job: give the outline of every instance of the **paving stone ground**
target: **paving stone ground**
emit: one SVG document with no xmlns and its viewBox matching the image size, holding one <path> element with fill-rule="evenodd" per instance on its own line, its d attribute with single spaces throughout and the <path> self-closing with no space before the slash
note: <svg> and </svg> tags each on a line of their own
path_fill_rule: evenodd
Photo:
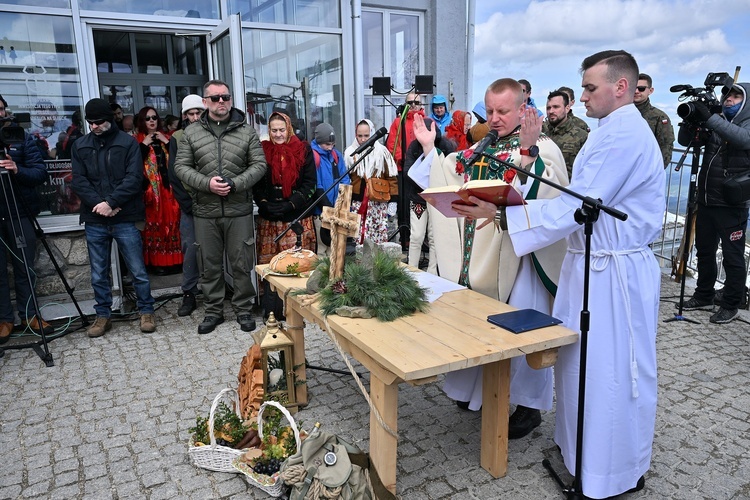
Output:
<svg viewBox="0 0 750 500">
<path fill-rule="evenodd" d="M 156 499 L 269 498 L 265 493 L 247 484 L 240 475 L 211 472 L 192 466 L 187 453 L 189 430 L 198 415 L 207 414 L 213 397 L 224 387 L 235 384 L 240 360 L 252 342 L 250 335 L 240 330 L 227 307 L 227 321 L 211 334 L 198 336 L 195 329 L 202 316 L 200 309 L 185 319 L 176 316 L 177 301 L 170 301 L 157 311 L 158 331 L 151 335 L 139 333 L 136 322 L 120 322 L 102 338 L 90 339 L 81 330 L 49 342 L 55 365 L 47 368 L 31 349 L 9 350 L 0 361 L 0 498 L 89 499 Z M 658 325 L 659 401 L 652 465 L 643 491 L 628 497 L 635 499 L 750 499 L 750 333 L 747 310 L 741 319 L 727 325 L 710 325 L 707 311 L 685 313 L 700 324 L 677 321 Z M 437 382 L 418 387 L 402 386 L 399 395 L 398 495 L 403 499 L 556 499 L 564 497 L 540 463 L 547 457 L 559 472 L 564 468 L 553 441 L 554 412 L 545 413 L 542 425 L 524 439 L 509 442 L 508 475 L 496 480 L 479 466 L 480 414 L 460 410 L 441 392 L 442 377 Z M 319 420 L 325 428 L 368 450 L 368 407 L 351 376 L 312 370 L 307 372 L 310 405 L 296 415 L 306 429 Z M 307 328 L 308 363 L 331 368 L 347 369 L 326 335 L 316 328 Z M 673 318 L 680 287 L 665 275 L 662 284 L 661 319 Z M 369 374 L 355 362 L 367 385 Z"/>
</svg>

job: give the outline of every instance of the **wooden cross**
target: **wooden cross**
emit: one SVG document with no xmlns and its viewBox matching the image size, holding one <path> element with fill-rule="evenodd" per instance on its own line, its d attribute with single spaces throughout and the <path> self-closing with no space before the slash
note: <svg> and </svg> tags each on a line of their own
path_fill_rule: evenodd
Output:
<svg viewBox="0 0 750 500">
<path fill-rule="evenodd" d="M 331 247 L 329 281 L 334 282 L 343 276 L 346 251 L 346 237 L 355 237 L 358 233 L 361 216 L 357 213 L 350 212 L 352 189 L 351 185 L 340 184 L 338 197 L 334 207 L 324 207 L 321 216 L 321 226 L 330 230 L 331 234 Z"/>
</svg>

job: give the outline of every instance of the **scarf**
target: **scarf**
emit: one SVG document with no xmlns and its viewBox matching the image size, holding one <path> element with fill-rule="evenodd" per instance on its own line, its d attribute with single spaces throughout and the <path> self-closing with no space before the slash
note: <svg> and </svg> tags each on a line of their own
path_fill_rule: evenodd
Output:
<svg viewBox="0 0 750 500">
<path fill-rule="evenodd" d="M 261 142 L 269 168 L 273 186 L 282 186 L 282 196 L 287 200 L 292 194 L 293 188 L 298 181 L 301 169 L 305 162 L 306 152 L 306 144 L 293 134 L 293 130 L 290 119 L 286 114 L 279 112 L 274 112 L 268 120 L 269 126 L 272 120 L 282 118 L 286 125 L 286 141 L 279 145 L 268 139 Z"/>
<path fill-rule="evenodd" d="M 144 160 L 144 173 L 148 180 L 152 188 L 157 213 L 160 209 L 161 198 L 160 185 L 161 184 L 168 188 L 168 175 L 166 175 L 166 170 L 168 162 L 169 154 L 165 144 L 160 141 L 156 140 L 149 147 L 148 154 Z M 136 138 L 139 144 L 149 134 L 139 133 Z"/>
<path fill-rule="evenodd" d="M 365 157 L 357 166 L 356 172 L 358 176 L 364 179 L 375 177 L 390 176 L 396 176 L 398 171 L 393 157 L 386 147 L 379 142 L 375 142 L 372 152 Z M 360 145 L 355 136 L 354 140 L 346 149 L 344 155 L 347 168 L 349 168 L 359 159 L 360 155 L 353 157 L 351 155 Z M 373 122 L 368 119 L 364 119 L 357 122 L 357 127 L 364 122 L 370 127 L 370 136 L 374 135 L 375 131 Z"/>
<path fill-rule="evenodd" d="M 466 112 L 457 109 L 452 115 L 452 122 L 446 127 L 445 132 L 446 137 L 456 143 L 456 151 L 461 151 L 467 149 L 469 145 L 464 131 L 464 127 Z"/>
</svg>

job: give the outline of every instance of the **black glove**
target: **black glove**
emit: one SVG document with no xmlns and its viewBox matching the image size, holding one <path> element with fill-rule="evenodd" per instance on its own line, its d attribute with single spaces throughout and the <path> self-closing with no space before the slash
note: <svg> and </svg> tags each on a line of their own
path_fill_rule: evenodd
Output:
<svg viewBox="0 0 750 500">
<path fill-rule="evenodd" d="M 693 112 L 690 116 L 694 122 L 704 123 L 710 118 L 711 114 L 707 106 L 703 103 L 699 101 L 696 101 L 692 103 L 693 105 Z"/>
<path fill-rule="evenodd" d="M 263 218 L 267 220 L 269 220 L 268 202 L 264 200 L 264 201 L 257 202 L 258 206 L 258 214 Z"/>
<path fill-rule="evenodd" d="M 292 210 L 292 206 L 290 202 L 286 201 L 280 201 L 278 202 L 268 202 L 269 220 L 282 220 L 285 214 Z"/>
</svg>

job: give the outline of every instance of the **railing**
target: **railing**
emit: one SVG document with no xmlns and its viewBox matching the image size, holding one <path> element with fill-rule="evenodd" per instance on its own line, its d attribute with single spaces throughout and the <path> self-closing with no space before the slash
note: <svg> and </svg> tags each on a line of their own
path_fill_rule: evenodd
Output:
<svg viewBox="0 0 750 500">
<path fill-rule="evenodd" d="M 666 171 L 667 181 L 666 185 L 667 201 L 667 208 L 665 212 L 661 237 L 652 244 L 652 249 L 660 262 L 663 268 L 673 268 L 673 264 L 679 261 L 679 249 L 683 234 L 687 215 L 689 186 L 692 163 L 692 152 L 685 153 L 685 149 L 675 149 L 672 161 Z M 692 244 L 686 265 L 687 271 L 696 274 L 696 265 L 695 248 Z M 717 254 L 718 272 L 718 283 L 724 283 L 724 272 L 722 266 L 722 255 L 720 245 Z M 746 267 L 746 283 L 749 283 L 750 272 L 748 271 L 750 247 L 746 239 L 745 263 Z M 675 171 L 678 162 L 685 154 L 685 159 L 679 171 Z"/>
</svg>

